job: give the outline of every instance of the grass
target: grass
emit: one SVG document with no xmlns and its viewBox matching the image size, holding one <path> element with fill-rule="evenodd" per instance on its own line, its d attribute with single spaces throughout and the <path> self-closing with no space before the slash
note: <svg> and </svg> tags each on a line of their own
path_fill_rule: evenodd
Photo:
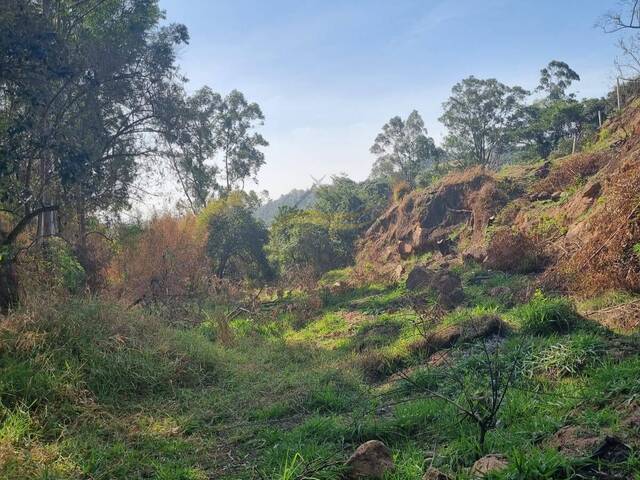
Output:
<svg viewBox="0 0 640 480">
<path fill-rule="evenodd" d="M 216 334 L 216 324 L 205 317 L 198 327 L 167 322 L 160 316 L 140 310 L 127 311 L 109 302 L 85 298 L 43 303 L 14 313 L 0 324 L 0 479 L 130 479 L 153 478 L 170 480 L 338 478 L 344 470 L 343 462 L 361 441 L 380 439 L 390 447 L 397 467 L 385 480 L 420 479 L 430 464 L 456 478 L 469 478 L 468 469 L 479 455 L 476 426 L 444 400 L 427 396 L 413 385 L 389 380 L 398 369 L 410 368 L 412 378 L 454 398 L 461 393 L 457 385 L 443 377 L 437 367 L 424 367 L 408 346 L 421 336 L 414 326 L 415 314 L 405 306 L 402 286 L 373 286 L 340 293 L 301 325 L 293 313 L 268 315 L 256 320 L 241 317 L 232 323 L 232 343 L 222 344 Z M 617 335 L 602 328 L 594 329 L 579 319 L 570 300 L 539 295 L 520 306 L 517 293 L 528 285 L 527 277 L 484 272 L 475 267 L 461 270 L 467 302 L 447 315 L 445 323 L 456 324 L 478 315 L 499 314 L 515 327 L 500 344 L 506 355 L 523 354 L 522 366 L 500 412 L 497 427 L 488 433 L 486 451 L 503 453 L 511 461 L 508 469 L 493 478 L 566 478 L 582 467 L 583 460 L 569 458 L 548 447 L 548 440 L 562 425 L 573 424 L 619 436 L 637 451 L 637 436 L 626 420 L 640 397 L 640 354 L 612 355 L 610 346 Z M 477 372 L 483 353 L 477 342 L 454 347 L 450 358 L 468 382 L 484 382 Z M 637 456 L 615 467 L 616 473 L 629 476 L 638 469 Z"/>
<path fill-rule="evenodd" d="M 576 311 L 574 304 L 568 299 L 560 297 L 548 297 L 538 291 L 529 302 L 514 309 L 511 315 L 519 325 L 522 330 L 530 334 L 541 335 L 553 333 L 566 333 L 578 323 L 580 318 Z"/>
</svg>

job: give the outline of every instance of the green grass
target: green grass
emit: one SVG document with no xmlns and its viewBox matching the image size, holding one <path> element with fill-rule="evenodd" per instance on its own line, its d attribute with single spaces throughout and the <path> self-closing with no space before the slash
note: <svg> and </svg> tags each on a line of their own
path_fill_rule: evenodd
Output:
<svg viewBox="0 0 640 480">
<path fill-rule="evenodd" d="M 512 312 L 512 316 L 519 325 L 522 330 L 528 333 L 540 335 L 555 333 L 564 333 L 569 331 L 579 322 L 580 318 L 576 311 L 574 304 L 568 299 L 560 297 L 549 297 L 538 291 L 529 302 L 516 308 Z"/>
<path fill-rule="evenodd" d="M 273 313 L 256 319 L 238 318 L 231 324 L 232 342 L 221 344 L 213 314 L 202 314 L 202 323 L 195 326 L 166 321 L 154 311 L 128 310 L 96 299 L 73 299 L 26 308 L 9 316 L 0 327 L 0 479 L 133 479 L 202 480 L 213 477 L 224 480 L 259 479 L 339 478 L 344 469 L 343 463 L 360 442 L 379 438 L 391 448 L 397 468 L 385 480 L 420 479 L 430 463 L 455 478 L 469 478 L 468 469 L 480 454 L 476 426 L 448 402 L 425 394 L 420 384 L 462 402 L 462 391 L 440 367 L 425 367 L 408 346 L 421 337 L 415 326 L 416 315 L 407 307 L 402 286 L 373 286 L 340 293 L 302 323 L 280 303 L 270 303 Z M 584 460 L 570 459 L 547 447 L 548 438 L 567 423 L 617 435 L 638 450 L 637 434 L 625 419 L 640 397 L 640 355 L 632 350 L 623 357 L 610 350 L 619 336 L 579 319 L 570 300 L 537 295 L 527 304 L 517 305 L 518 291 L 527 286 L 528 278 L 487 272 L 474 268 L 461 270 L 467 302 L 446 316 L 445 324 L 456 324 L 486 313 L 501 315 L 516 327 L 499 342 L 506 363 L 517 354 L 522 361 L 498 417 L 498 424 L 487 436 L 486 451 L 504 453 L 510 460 L 509 468 L 493 478 L 566 478 L 583 467 Z M 454 347 L 450 358 L 461 377 L 479 393 L 486 386 L 486 378 L 478 373 L 484 354 L 480 342 Z M 618 474 L 629 476 L 638 469 L 637 455 L 615 467 Z M 403 368 L 411 368 L 413 382 L 390 381 L 389 376 Z M 369 369 L 384 370 L 373 376 Z"/>
</svg>

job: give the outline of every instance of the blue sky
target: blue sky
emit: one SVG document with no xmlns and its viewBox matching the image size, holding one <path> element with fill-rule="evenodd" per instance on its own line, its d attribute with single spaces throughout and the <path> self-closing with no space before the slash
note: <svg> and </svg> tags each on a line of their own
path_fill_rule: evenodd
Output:
<svg viewBox="0 0 640 480">
<path fill-rule="evenodd" d="M 381 126 L 393 115 L 406 116 L 415 107 L 423 116 L 430 134 L 439 142 L 445 131 L 437 120 L 452 85 L 466 76 L 494 77 L 503 82 L 534 89 L 540 69 L 552 59 L 567 61 L 583 78 L 576 88 L 579 96 L 603 95 L 614 81 L 613 61 L 616 54 L 616 37 L 602 33 L 594 24 L 617 0 L 229 0 L 159 0 L 170 21 L 187 24 L 191 37 L 190 44 L 180 50 L 179 61 L 193 91 L 205 84 L 224 94 L 235 87 L 261 106 L 266 118 L 262 132 L 271 145 L 265 150 L 267 163 L 260 172 L 258 190 L 267 189 L 273 199 L 295 187 L 309 187 L 312 178 L 344 172 L 358 181 L 366 177 L 374 159 L 368 150 Z"/>
</svg>

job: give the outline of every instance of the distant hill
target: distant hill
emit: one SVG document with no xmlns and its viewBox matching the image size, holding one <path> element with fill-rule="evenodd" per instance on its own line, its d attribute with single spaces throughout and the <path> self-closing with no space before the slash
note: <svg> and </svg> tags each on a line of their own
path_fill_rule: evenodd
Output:
<svg viewBox="0 0 640 480">
<path fill-rule="evenodd" d="M 305 190 L 301 189 L 294 189 L 274 200 L 270 200 L 256 210 L 256 217 L 262 220 L 268 225 L 272 222 L 281 206 L 297 207 L 303 209 L 312 207 L 316 201 L 315 193 L 309 189 Z"/>
</svg>

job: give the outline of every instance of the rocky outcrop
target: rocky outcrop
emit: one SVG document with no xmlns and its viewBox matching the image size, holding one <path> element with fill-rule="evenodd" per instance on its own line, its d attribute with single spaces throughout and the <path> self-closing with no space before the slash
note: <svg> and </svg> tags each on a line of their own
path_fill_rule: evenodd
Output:
<svg viewBox="0 0 640 480">
<path fill-rule="evenodd" d="M 394 468 L 394 463 L 389 449 L 384 443 L 377 440 L 370 440 L 359 446 L 346 463 L 349 470 L 349 478 L 354 479 L 379 479 L 383 478 L 384 474 Z"/>
</svg>

